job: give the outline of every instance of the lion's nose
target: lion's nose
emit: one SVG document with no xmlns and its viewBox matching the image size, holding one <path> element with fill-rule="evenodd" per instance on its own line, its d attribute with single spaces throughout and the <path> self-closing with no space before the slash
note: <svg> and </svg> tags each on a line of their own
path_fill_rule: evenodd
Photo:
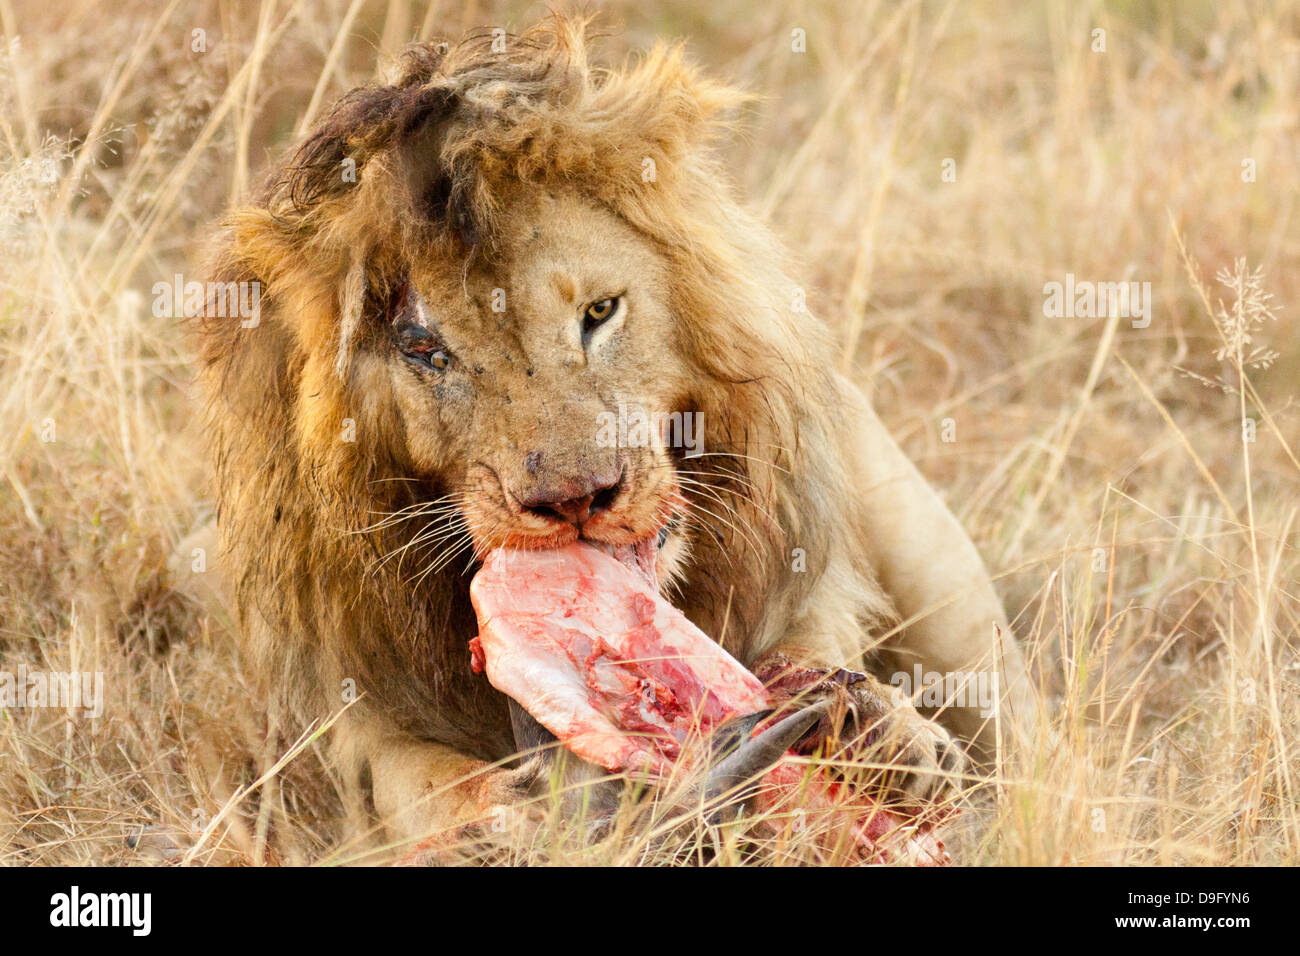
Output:
<svg viewBox="0 0 1300 956">
<path fill-rule="evenodd" d="M 557 485 L 539 487 L 516 497 L 520 505 L 525 509 L 541 516 L 556 518 L 580 527 L 597 514 L 611 506 L 618 492 L 622 475 L 611 480 L 595 476 L 578 479 L 571 479 Z"/>
</svg>

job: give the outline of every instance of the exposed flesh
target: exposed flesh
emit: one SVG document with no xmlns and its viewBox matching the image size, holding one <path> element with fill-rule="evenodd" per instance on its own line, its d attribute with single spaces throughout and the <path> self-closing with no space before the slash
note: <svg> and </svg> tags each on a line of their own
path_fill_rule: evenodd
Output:
<svg viewBox="0 0 1300 956">
<path fill-rule="evenodd" d="M 690 733 L 707 730 L 732 717 L 764 710 L 769 700 L 761 683 L 655 591 L 648 578 L 603 552 L 580 542 L 561 549 L 538 551 L 495 551 L 470 585 L 481 631 L 471 645 L 475 671 L 485 670 L 492 685 L 515 699 L 574 753 L 611 771 L 638 769 L 666 772 Z"/>
<path fill-rule="evenodd" d="M 634 771 L 668 775 L 689 736 L 706 733 L 729 719 L 768 709 L 772 698 L 761 682 L 657 593 L 644 556 L 633 547 L 612 555 L 580 542 L 559 549 L 530 551 L 497 550 L 489 555 L 470 586 L 481 632 L 470 643 L 473 670 L 486 673 L 491 685 L 514 699 L 573 753 L 612 772 Z M 858 858 L 873 862 L 947 863 L 949 858 L 934 832 L 935 815 L 894 812 L 866 795 L 849 794 L 826 774 L 809 776 L 790 754 L 765 775 L 756 800 L 763 809 L 789 811 L 793 806 L 842 818 Z"/>
</svg>

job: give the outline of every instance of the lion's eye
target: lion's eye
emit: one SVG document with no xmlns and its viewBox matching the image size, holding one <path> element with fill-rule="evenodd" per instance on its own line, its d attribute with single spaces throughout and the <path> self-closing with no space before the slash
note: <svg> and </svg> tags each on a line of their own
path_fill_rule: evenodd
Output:
<svg viewBox="0 0 1300 956">
<path fill-rule="evenodd" d="M 613 314 L 617 305 L 617 298 L 605 298 L 589 305 L 585 311 L 584 316 L 586 320 L 597 323 L 605 321 Z"/>
<path fill-rule="evenodd" d="M 451 367 L 453 359 L 449 351 L 439 345 L 436 338 L 425 330 L 417 326 L 404 329 L 399 333 L 398 350 L 406 360 L 420 367 L 444 372 Z"/>
<path fill-rule="evenodd" d="M 394 291 L 388 304 L 387 317 L 392 326 L 397 350 L 405 360 L 421 368 L 444 372 L 452 366 L 452 357 L 435 331 L 436 326 L 422 298 L 408 280 L 404 280 Z"/>
<path fill-rule="evenodd" d="M 584 341 L 597 328 L 614 316 L 618 312 L 621 302 L 621 297 L 615 296 L 599 300 L 588 305 L 583 312 L 583 333 Z"/>
</svg>

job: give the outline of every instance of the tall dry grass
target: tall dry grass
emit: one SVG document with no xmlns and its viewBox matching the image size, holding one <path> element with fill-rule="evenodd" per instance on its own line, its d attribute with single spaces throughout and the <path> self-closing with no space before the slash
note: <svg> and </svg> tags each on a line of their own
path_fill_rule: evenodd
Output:
<svg viewBox="0 0 1300 956">
<path fill-rule="evenodd" d="M 841 335 L 843 367 L 873 391 L 880 411 L 971 530 L 995 575 L 1049 711 L 1025 760 L 1004 765 L 991 792 L 969 803 L 959 863 L 1293 863 L 1300 861 L 1300 586 L 1296 304 L 1300 302 L 1300 7 L 1293 3 L 1108 2 L 995 5 L 920 2 L 845 4 L 787 0 L 748 4 L 618 0 L 602 6 L 610 59 L 667 35 L 686 38 L 697 61 L 763 95 L 730 151 L 739 184 L 805 260 L 809 302 Z M 518 29 L 546 11 L 541 4 L 494 2 L 124 2 L 0 0 L 0 366 L 0 477 L 0 666 L 104 672 L 107 710 L 97 721 L 51 709 L 0 711 L 0 863 L 129 863 L 183 857 L 196 862 L 343 862 L 400 856 L 349 825 L 320 735 L 282 740 L 251 693 L 224 628 L 156 583 L 169 549 L 208 517 L 186 342 L 178 324 L 151 316 L 151 284 L 190 270 L 206 227 L 329 98 L 365 79 L 407 40 L 483 26 Z M 1151 323 L 1044 317 L 1043 285 L 1071 274 L 1091 281 L 1150 281 L 1155 305 Z M 663 859 L 631 828 L 591 850 L 507 845 L 506 859 L 631 863 Z M 805 840 L 772 839 L 757 859 L 777 863 L 816 858 Z M 806 53 L 791 51 L 792 29 L 806 30 Z M 193 30 L 205 30 L 206 53 L 192 51 Z M 732 841 L 717 859 L 741 859 Z"/>
</svg>

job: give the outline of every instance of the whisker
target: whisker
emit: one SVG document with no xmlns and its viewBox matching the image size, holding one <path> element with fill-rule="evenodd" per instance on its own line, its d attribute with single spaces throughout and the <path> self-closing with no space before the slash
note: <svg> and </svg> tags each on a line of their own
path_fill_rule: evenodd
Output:
<svg viewBox="0 0 1300 956">
<path fill-rule="evenodd" d="M 452 547 L 443 551 L 434 561 L 430 563 L 415 581 L 414 586 L 418 588 L 427 577 L 438 572 L 459 554 L 467 548 L 473 549 L 474 543 L 472 537 L 468 534 Z"/>
<path fill-rule="evenodd" d="M 730 528 L 733 534 L 737 535 L 741 535 L 741 530 L 736 527 L 734 523 L 710 510 L 697 502 L 687 502 L 691 511 L 701 511 Z M 728 550 L 723 548 L 723 555 L 730 566 L 732 563 L 731 555 Z M 755 546 L 761 553 L 761 548 Z M 700 524 L 706 524 L 701 520 Z"/>
<path fill-rule="evenodd" d="M 768 460 L 752 456 L 729 452 L 706 452 L 691 455 L 689 460 L 710 457 L 722 457 L 755 462 L 775 469 L 781 471 L 786 474 L 792 474 L 789 470 Z"/>
<path fill-rule="evenodd" d="M 708 494 L 720 504 L 727 508 L 740 520 L 744 520 L 734 505 L 726 501 L 721 490 L 707 483 L 680 475 L 682 486 Z M 779 526 L 779 522 L 769 511 L 747 495 L 737 493 L 736 497 L 746 502 L 773 526 Z"/>
<path fill-rule="evenodd" d="M 395 556 L 404 556 L 408 550 L 424 547 L 433 547 L 445 540 L 462 532 L 462 528 L 457 527 L 455 523 L 444 525 L 430 522 L 418 535 L 411 540 L 387 553 L 376 566 L 376 570 Z M 399 559 L 398 565 L 399 571 L 402 564 Z"/>
</svg>

